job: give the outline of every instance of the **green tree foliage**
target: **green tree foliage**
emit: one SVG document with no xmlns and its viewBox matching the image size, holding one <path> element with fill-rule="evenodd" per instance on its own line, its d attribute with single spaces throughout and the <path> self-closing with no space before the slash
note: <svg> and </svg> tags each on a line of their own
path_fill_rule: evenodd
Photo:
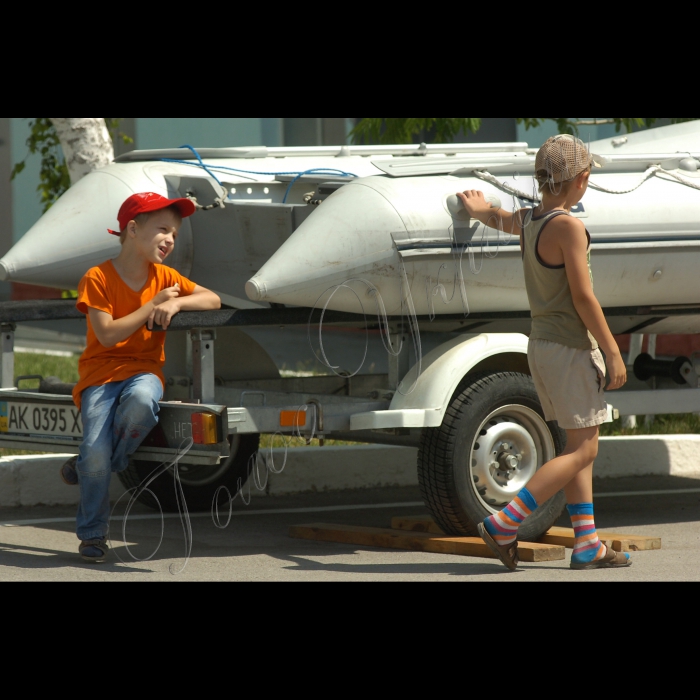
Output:
<svg viewBox="0 0 700 700">
<path fill-rule="evenodd" d="M 475 133 L 481 126 L 482 118 L 363 118 L 350 133 L 353 143 L 415 143 L 417 136 L 430 134 L 430 140 L 436 143 L 450 143 L 458 133 Z M 610 118 L 588 119 L 566 118 L 516 118 L 516 123 L 524 125 L 527 130 L 549 122 L 555 122 L 560 133 L 578 134 L 579 128 L 583 126 L 594 126 L 606 124 L 614 124 L 618 133 L 624 128 L 627 133 L 635 129 L 652 127 L 661 118 Z M 697 118 L 670 118 L 672 123 L 691 121 Z"/>
<path fill-rule="evenodd" d="M 450 142 L 460 131 L 474 133 L 481 127 L 482 118 L 364 118 L 356 126 L 350 134 L 355 142 L 366 141 L 397 144 L 413 142 L 415 135 L 423 133 L 431 133 L 435 141 L 441 143 Z"/>
<path fill-rule="evenodd" d="M 40 154 L 41 158 L 39 183 L 37 188 L 43 207 L 43 212 L 47 211 L 52 205 L 70 186 L 70 178 L 57 134 L 49 118 L 33 118 L 29 120 L 30 134 L 26 142 L 28 152 L 24 159 L 14 165 L 11 175 L 11 181 L 25 169 L 27 157 L 34 154 Z M 112 139 L 121 138 L 124 143 L 133 143 L 132 139 L 118 129 L 122 118 L 105 118 L 106 123 Z"/>
</svg>

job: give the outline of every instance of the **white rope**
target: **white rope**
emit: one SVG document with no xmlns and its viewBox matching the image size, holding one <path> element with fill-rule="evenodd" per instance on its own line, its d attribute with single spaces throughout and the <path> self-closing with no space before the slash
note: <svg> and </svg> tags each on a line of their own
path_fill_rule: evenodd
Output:
<svg viewBox="0 0 700 700">
<path fill-rule="evenodd" d="M 700 190 L 700 185 L 687 180 L 673 172 L 664 169 L 659 166 L 655 165 L 647 169 L 643 175 L 639 183 L 630 189 L 622 190 L 616 190 L 608 188 L 589 180 L 589 185 L 593 188 L 604 193 L 620 195 L 630 193 L 636 190 L 652 177 L 661 174 L 666 175 L 678 182 L 694 189 Z M 533 199 L 533 196 L 515 188 L 501 181 L 486 171 L 474 170 L 473 173 L 475 177 L 490 183 L 502 190 L 521 199 L 531 201 L 540 202 L 540 199 Z"/>
<path fill-rule="evenodd" d="M 522 199 L 529 201 L 540 202 L 540 198 L 534 198 L 532 194 L 528 194 L 501 181 L 486 171 L 474 170 L 473 172 L 474 176 L 496 186 L 510 194 Z"/>
<path fill-rule="evenodd" d="M 651 166 L 644 174 L 641 181 L 634 187 L 628 190 L 621 191 L 608 189 L 590 181 L 589 184 L 596 189 L 600 191 L 612 194 L 625 194 L 630 193 L 636 190 L 650 178 L 655 175 L 662 174 L 666 175 L 682 184 L 700 191 L 700 185 L 687 180 L 673 172 L 664 169 L 659 166 Z"/>
<path fill-rule="evenodd" d="M 692 182 L 670 171 L 664 170 L 666 169 L 659 168 L 659 172 L 660 172 L 673 178 L 682 184 L 683 184 L 694 189 L 700 190 L 700 185 Z"/>
<path fill-rule="evenodd" d="M 659 167 L 657 173 L 661 173 L 666 175 L 674 179 L 680 183 L 697 190 L 700 190 L 700 184 L 694 183 L 675 173 L 664 169 Z"/>
<path fill-rule="evenodd" d="M 644 174 L 641 180 L 637 185 L 630 189 L 624 190 L 614 190 L 601 186 L 594 182 L 589 180 L 589 185 L 599 191 L 611 194 L 625 194 L 630 193 L 638 189 L 645 182 L 652 177 L 658 172 L 663 170 L 658 166 L 651 166 Z"/>
</svg>

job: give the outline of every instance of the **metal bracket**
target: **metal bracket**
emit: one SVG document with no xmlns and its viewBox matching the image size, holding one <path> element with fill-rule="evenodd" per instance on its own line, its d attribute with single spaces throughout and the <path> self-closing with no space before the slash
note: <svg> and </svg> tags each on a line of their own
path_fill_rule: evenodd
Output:
<svg viewBox="0 0 700 700">
<path fill-rule="evenodd" d="M 214 343 L 216 336 L 216 331 L 212 329 L 194 329 L 188 332 L 192 341 L 193 400 L 202 403 L 215 403 Z"/>
<path fill-rule="evenodd" d="M 2 356 L 1 374 L 0 383 L 2 388 L 14 388 L 14 340 L 16 324 L 12 323 L 8 323 L 0 325 L 0 330 L 2 333 L 2 346 L 1 350 Z"/>
<path fill-rule="evenodd" d="M 319 441 L 319 446 L 324 446 L 325 440 L 324 430 L 323 409 L 322 405 L 318 399 L 312 398 L 307 401 L 307 405 L 314 405 L 316 415 L 315 417 L 317 425 L 317 437 Z M 311 441 L 311 437 L 306 437 L 306 444 L 309 445 Z"/>
<path fill-rule="evenodd" d="M 700 388 L 700 378 L 692 362 L 684 362 L 680 368 L 680 374 L 685 380 L 688 385 L 694 388 Z"/>
<path fill-rule="evenodd" d="M 396 355 L 389 353 L 388 360 L 388 374 L 389 388 L 396 391 L 401 381 L 406 375 L 410 368 L 410 364 L 409 349 L 407 343 L 410 335 L 406 332 L 392 332 L 389 336 L 392 348 L 396 351 L 401 347 L 401 351 Z"/>
</svg>

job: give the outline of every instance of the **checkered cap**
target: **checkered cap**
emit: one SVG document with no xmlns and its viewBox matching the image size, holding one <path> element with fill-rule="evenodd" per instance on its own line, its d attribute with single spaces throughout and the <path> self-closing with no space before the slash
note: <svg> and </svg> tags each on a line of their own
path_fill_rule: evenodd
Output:
<svg viewBox="0 0 700 700">
<path fill-rule="evenodd" d="M 600 157 L 590 154 L 584 143 L 576 137 L 566 134 L 561 134 L 548 139 L 537 153 L 535 167 L 537 178 L 541 183 L 545 182 L 560 183 L 574 179 L 577 175 L 591 167 L 601 167 Z"/>
</svg>

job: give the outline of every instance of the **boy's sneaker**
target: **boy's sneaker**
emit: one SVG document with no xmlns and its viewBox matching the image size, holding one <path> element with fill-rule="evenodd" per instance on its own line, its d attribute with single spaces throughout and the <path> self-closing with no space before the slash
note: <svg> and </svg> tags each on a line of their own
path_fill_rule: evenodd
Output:
<svg viewBox="0 0 700 700">
<path fill-rule="evenodd" d="M 60 476 L 64 483 L 72 486 L 78 484 L 78 476 L 76 468 L 77 460 L 77 455 L 76 455 L 63 464 L 60 470 Z"/>
<path fill-rule="evenodd" d="M 83 560 L 92 563 L 101 563 L 105 561 L 108 551 L 108 547 L 105 538 L 82 541 L 79 547 L 79 551 Z"/>
</svg>

